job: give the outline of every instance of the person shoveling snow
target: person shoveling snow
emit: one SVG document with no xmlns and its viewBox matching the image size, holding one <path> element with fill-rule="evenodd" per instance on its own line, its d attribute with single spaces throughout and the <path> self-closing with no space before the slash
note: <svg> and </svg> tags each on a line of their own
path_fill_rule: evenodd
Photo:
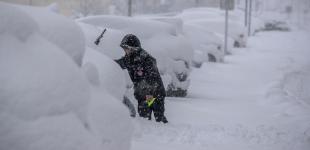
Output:
<svg viewBox="0 0 310 150">
<path fill-rule="evenodd" d="M 168 122 L 164 114 L 165 109 L 164 106 L 164 101 L 166 94 L 164 86 L 159 72 L 156 63 L 156 59 L 154 58 L 143 49 L 141 47 L 140 41 L 135 35 L 131 34 L 127 34 L 122 40 L 120 46 L 125 50 L 125 56 L 115 61 L 119 64 L 122 69 L 127 69 L 130 77 L 134 85 L 134 95 L 138 102 L 138 112 L 140 117 L 148 118 L 150 121 L 152 111 L 154 112 L 154 116 L 156 121 L 166 123 Z"/>
</svg>

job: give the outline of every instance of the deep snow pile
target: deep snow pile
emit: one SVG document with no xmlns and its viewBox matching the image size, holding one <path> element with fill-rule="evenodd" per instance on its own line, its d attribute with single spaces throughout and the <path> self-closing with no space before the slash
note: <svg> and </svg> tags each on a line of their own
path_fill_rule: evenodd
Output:
<svg viewBox="0 0 310 150">
<path fill-rule="evenodd" d="M 56 45 L 62 50 L 66 52 L 79 66 L 81 66 L 84 53 L 85 49 L 85 39 L 83 33 L 77 24 L 73 21 L 52 11 L 53 10 L 48 10 L 51 8 L 32 7 L 24 6 L 20 6 L 21 11 L 22 10 L 28 15 L 34 19 L 39 26 L 40 31 L 45 38 L 51 42 Z"/>
<path fill-rule="evenodd" d="M 88 73 L 85 69 L 81 69 L 72 59 L 65 49 L 62 44 L 54 41 L 42 29 L 50 29 L 49 34 L 55 29 L 55 38 L 59 36 L 58 31 L 62 30 L 62 27 L 49 28 L 49 24 L 40 24 L 41 20 L 29 15 L 31 8 L 21 9 L 22 6 L 16 6 L 0 3 L 0 68 L 1 72 L 0 77 L 0 149 L 11 150 L 23 149 L 24 150 L 40 150 L 44 149 L 53 150 L 66 150 L 70 149 L 81 150 L 90 149 L 94 150 L 105 149 L 118 150 L 129 149 L 132 129 L 128 111 L 119 100 L 120 96 L 116 96 L 108 89 L 99 89 L 92 85 L 87 81 Z M 119 71 L 112 69 L 107 69 L 102 75 L 108 74 L 97 85 L 104 84 L 107 88 L 114 81 L 118 81 L 122 76 L 115 76 Z M 105 57 L 100 57 L 105 63 L 113 61 Z M 114 80 L 106 78 L 111 74 L 118 78 Z M 55 18 L 61 27 L 61 21 L 55 15 Z M 98 71 L 94 71 L 95 76 L 99 77 Z M 83 45 L 84 41 L 80 41 L 77 45 Z M 38 13 L 40 13 L 39 9 L 33 8 Z M 77 50 L 79 54 L 83 54 L 81 51 Z M 26 14 L 25 9 L 30 10 Z M 44 11 L 41 14 L 44 19 Z"/>
<path fill-rule="evenodd" d="M 38 26 L 31 17 L 29 17 L 14 7 L 8 6 L 2 3 L 1 14 L 1 32 L 1 69 L 3 73 L 1 73 L 1 99 L 3 104 L 1 111 L 13 113 L 18 116 L 25 119 L 36 119 L 45 115 L 55 115 L 74 110 L 83 114 L 85 107 L 90 96 L 87 83 L 81 74 L 81 72 L 76 65 L 72 63 L 70 59 L 58 48 L 43 38 L 38 32 Z M 31 109 L 37 107 L 36 109 Z"/>
<path fill-rule="evenodd" d="M 90 93 L 87 82 L 83 77 L 81 72 L 78 68 L 61 50 L 38 34 L 38 28 L 33 19 L 14 7 L 5 4 L 1 4 L 1 31 L 0 42 L 0 67 L 1 73 L 0 78 L 1 88 L 0 92 L 1 114 L 1 149 L 40 149 L 44 146 L 54 149 L 66 149 L 71 148 L 78 149 L 77 144 L 80 143 L 81 149 L 89 147 L 97 142 L 89 143 L 87 131 L 84 127 L 86 123 L 87 105 L 90 98 Z M 71 145 L 61 139 L 69 137 L 75 137 L 70 140 Z M 62 138 L 50 138 L 54 136 L 58 136 Z M 68 122 L 62 122 L 65 120 L 72 120 Z M 85 139 L 87 142 L 79 143 Z M 62 129 L 67 131 L 62 133 Z M 65 130 L 71 127 L 71 130 Z M 52 125 L 46 126 L 51 123 Z M 84 129 L 79 131 L 78 129 Z"/>
<path fill-rule="evenodd" d="M 124 73 L 116 63 L 111 59 L 107 56 L 91 48 L 87 47 L 85 55 L 83 61 L 83 65 L 82 67 L 88 79 L 93 86 L 92 89 L 92 100 L 89 109 L 89 114 L 90 128 L 93 129 L 93 133 L 101 138 L 101 141 L 103 141 L 105 149 L 114 150 L 124 150 L 129 148 L 131 144 L 130 138 L 132 134 L 133 129 L 129 115 L 128 109 L 122 103 L 123 97 L 125 93 L 126 89 L 126 83 Z"/>
</svg>

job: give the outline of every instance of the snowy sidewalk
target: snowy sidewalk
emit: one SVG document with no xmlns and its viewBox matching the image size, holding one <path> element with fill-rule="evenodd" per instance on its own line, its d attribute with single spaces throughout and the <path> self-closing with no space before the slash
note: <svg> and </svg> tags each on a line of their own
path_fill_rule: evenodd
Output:
<svg viewBox="0 0 310 150">
<path fill-rule="evenodd" d="M 170 122 L 168 125 L 159 124 L 141 119 L 134 120 L 136 128 L 132 146 L 133 150 L 146 149 L 151 150 L 164 149 L 171 150 L 175 149 L 179 150 L 186 149 L 201 150 L 199 149 L 222 150 L 240 149 L 249 150 L 308 150 L 310 146 L 310 93 L 310 60 L 306 57 L 310 56 L 310 37 L 307 33 L 297 32 L 264 32 L 250 38 L 248 49 L 235 49 L 232 55 L 225 57 L 225 63 L 220 64 L 216 63 L 204 64 L 202 68 L 193 70 L 188 97 L 184 98 L 167 98 L 166 104 L 167 116 Z"/>
</svg>

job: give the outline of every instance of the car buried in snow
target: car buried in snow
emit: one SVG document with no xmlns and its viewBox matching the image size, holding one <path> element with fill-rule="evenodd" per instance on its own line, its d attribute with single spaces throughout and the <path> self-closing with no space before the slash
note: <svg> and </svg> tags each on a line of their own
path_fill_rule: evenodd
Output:
<svg viewBox="0 0 310 150">
<path fill-rule="evenodd" d="M 124 55 L 123 51 L 119 46 L 120 42 L 125 35 L 129 33 L 135 34 L 140 39 L 142 47 L 143 48 L 156 58 L 159 71 L 163 79 L 167 94 L 167 96 L 183 97 L 187 95 L 187 90 L 190 83 L 189 77 L 191 70 L 191 62 L 193 55 L 193 50 L 191 44 L 184 35 L 180 33 L 170 24 L 159 21 L 137 18 L 133 18 L 116 16 L 100 15 L 102 16 L 97 16 L 82 18 L 77 20 L 86 34 L 88 46 L 98 50 L 107 55 L 113 59 L 117 59 Z M 94 41 L 98 35 L 102 32 L 102 28 L 108 28 L 107 32 L 104 36 L 103 43 L 98 46 L 94 45 Z"/>
<path fill-rule="evenodd" d="M 242 27 L 242 25 L 236 22 L 230 21 L 229 24 L 228 36 L 234 40 L 233 42 L 233 46 L 237 48 L 244 47 L 246 47 L 247 42 L 246 31 L 244 27 Z M 202 20 L 196 20 L 188 22 L 191 24 L 194 24 L 202 27 L 207 30 L 211 32 L 217 32 L 215 33 L 220 34 L 224 35 L 224 29 L 225 23 L 221 20 L 216 19 L 212 20 L 206 20 L 200 19 Z"/>
<path fill-rule="evenodd" d="M 225 22 L 225 12 L 217 8 L 190 8 L 192 9 L 187 9 L 185 10 L 181 13 L 175 16 L 176 17 L 181 18 L 184 22 L 185 23 L 195 24 L 202 27 L 206 30 L 210 31 L 211 32 L 215 32 L 218 34 L 224 34 Z M 246 47 L 247 39 L 246 29 L 242 23 L 243 23 L 240 18 L 239 11 L 234 11 L 230 13 L 229 18 L 228 27 L 229 25 L 228 36 L 234 40 L 233 45 L 235 47 Z"/>
<path fill-rule="evenodd" d="M 260 29 L 256 29 L 255 32 L 268 31 L 281 31 L 285 32 L 290 31 L 290 28 L 288 24 L 286 23 L 288 22 L 276 20 L 266 20 L 263 28 L 262 26 Z"/>
<path fill-rule="evenodd" d="M 194 55 L 192 59 L 192 66 L 199 68 L 205 62 L 222 62 L 225 54 L 230 54 L 231 52 L 232 44 L 233 41 L 230 37 L 229 40 L 228 49 L 226 53 L 224 52 L 223 37 L 219 34 L 212 32 L 209 31 L 197 25 L 188 23 L 184 23 L 182 19 L 174 16 L 177 14 L 168 14 L 170 15 L 162 14 L 157 14 L 155 15 L 148 15 L 134 16 L 139 18 L 155 20 L 171 24 L 179 33 L 183 33 L 191 44 L 194 50 Z"/>
<path fill-rule="evenodd" d="M 199 68 L 205 62 L 223 62 L 225 54 L 231 54 L 231 50 L 233 46 L 233 40 L 229 38 L 228 41 L 228 48 L 226 52 L 224 52 L 223 37 L 220 35 L 213 32 L 208 31 L 201 27 L 194 24 L 185 23 L 183 27 L 184 33 L 189 39 L 194 49 L 194 57 L 192 61 L 193 66 Z"/>
</svg>

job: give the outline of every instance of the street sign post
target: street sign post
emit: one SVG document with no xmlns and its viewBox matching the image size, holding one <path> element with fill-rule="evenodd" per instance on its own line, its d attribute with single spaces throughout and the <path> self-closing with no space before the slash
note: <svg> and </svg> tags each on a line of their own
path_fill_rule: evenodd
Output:
<svg viewBox="0 0 310 150">
<path fill-rule="evenodd" d="M 251 36 L 251 30 L 252 16 L 252 0 L 249 0 L 249 14 L 248 18 L 249 16 L 248 23 L 248 36 Z"/>
<path fill-rule="evenodd" d="M 128 16 L 131 17 L 132 15 L 132 0 L 128 0 Z"/>
<path fill-rule="evenodd" d="M 228 19 L 229 15 L 228 11 L 231 10 L 233 10 L 235 5 L 235 4 L 234 0 L 220 0 L 220 8 L 223 10 L 225 10 L 225 38 L 224 43 L 225 41 L 224 46 L 224 54 L 227 54 L 228 52 L 227 48 L 228 38 Z"/>
<path fill-rule="evenodd" d="M 222 10 L 226 10 L 226 9 L 230 10 L 234 10 L 235 6 L 235 0 L 220 0 L 220 7 Z"/>
<path fill-rule="evenodd" d="M 245 22 L 245 28 L 248 24 L 248 0 L 245 0 L 245 6 L 244 10 L 245 16 L 244 20 Z"/>
</svg>

